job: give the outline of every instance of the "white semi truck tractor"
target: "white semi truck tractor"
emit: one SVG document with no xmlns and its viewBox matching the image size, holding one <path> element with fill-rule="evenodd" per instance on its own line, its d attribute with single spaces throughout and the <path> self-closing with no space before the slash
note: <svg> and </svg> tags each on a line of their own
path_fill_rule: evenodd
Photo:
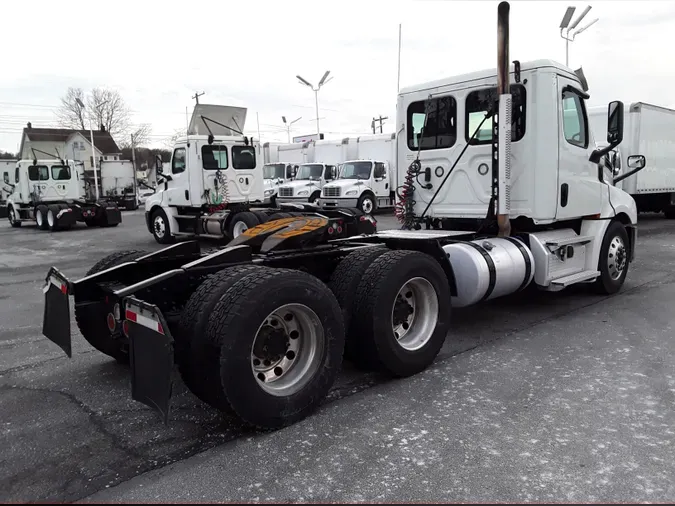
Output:
<svg viewBox="0 0 675 506">
<path fill-rule="evenodd" d="M 581 73 L 549 60 L 510 64 L 508 38 L 509 3 L 498 6 L 498 66 L 491 69 L 413 86 L 400 90 L 397 107 L 398 178 L 397 203 L 402 230 L 368 231 L 369 215 L 325 212 L 273 221 L 249 229 L 217 251 L 202 252 L 194 240 L 151 252 L 119 252 L 99 262 L 85 278 L 71 282 L 54 267 L 46 274 L 43 334 L 71 355 L 69 296 L 73 296 L 79 330 L 95 347 L 119 360 L 131 359 L 131 397 L 157 410 L 169 421 L 174 363 L 191 391 L 216 409 L 235 414 L 251 427 L 278 428 L 299 421 L 317 408 L 335 383 L 344 355 L 361 368 L 400 377 L 415 375 L 432 364 L 452 330 L 452 309 L 512 294 L 531 286 L 551 292 L 584 282 L 606 295 L 622 288 L 637 246 L 637 209 L 632 196 L 604 181 L 601 159 L 623 139 L 623 103 L 610 102 L 607 113 L 607 148 L 596 149 L 586 114 L 587 86 Z M 644 166 L 645 157 L 634 153 L 625 160 L 632 171 Z M 350 227 L 363 233 L 344 238 Z"/>
</svg>

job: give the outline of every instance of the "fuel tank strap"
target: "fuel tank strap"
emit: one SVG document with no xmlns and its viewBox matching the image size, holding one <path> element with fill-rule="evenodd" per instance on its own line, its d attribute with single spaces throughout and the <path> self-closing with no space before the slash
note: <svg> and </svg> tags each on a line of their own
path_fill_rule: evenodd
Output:
<svg viewBox="0 0 675 506">
<path fill-rule="evenodd" d="M 515 245 L 519 250 L 523 256 L 525 264 L 525 275 L 523 281 L 521 285 L 517 291 L 523 290 L 527 285 L 531 275 L 532 269 L 531 260 L 527 250 L 523 244 L 519 241 L 511 237 L 503 237 L 507 240 Z"/>
<path fill-rule="evenodd" d="M 463 243 L 472 247 L 481 253 L 486 262 L 488 268 L 489 274 L 489 284 L 487 289 L 480 302 L 487 300 L 492 293 L 494 289 L 496 282 L 496 270 L 494 262 L 492 258 L 489 254 L 484 248 L 479 245 L 472 242 L 468 241 L 469 242 Z"/>
</svg>

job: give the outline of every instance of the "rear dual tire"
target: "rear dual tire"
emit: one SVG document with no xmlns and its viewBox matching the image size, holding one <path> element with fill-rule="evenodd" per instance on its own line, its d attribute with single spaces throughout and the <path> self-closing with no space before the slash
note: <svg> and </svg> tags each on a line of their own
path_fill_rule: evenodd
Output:
<svg viewBox="0 0 675 506">
<path fill-rule="evenodd" d="M 193 328 L 189 353 L 191 371 L 186 375 L 188 387 L 201 399 L 224 412 L 233 412 L 246 423 L 264 429 L 276 429 L 298 421 L 318 407 L 333 384 L 340 368 L 344 346 L 344 329 L 339 306 L 329 289 L 315 277 L 300 271 L 249 266 L 245 268 L 229 268 L 211 277 L 211 286 L 198 296 L 195 291 L 193 306 L 197 309 L 200 296 L 205 305 L 199 310 L 189 309 L 190 301 L 184 312 L 185 325 L 197 321 Z"/>
</svg>

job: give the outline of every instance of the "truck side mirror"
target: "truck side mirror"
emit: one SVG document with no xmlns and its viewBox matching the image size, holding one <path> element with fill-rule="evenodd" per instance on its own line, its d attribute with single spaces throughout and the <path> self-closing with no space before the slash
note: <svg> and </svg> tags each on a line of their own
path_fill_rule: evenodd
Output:
<svg viewBox="0 0 675 506">
<path fill-rule="evenodd" d="M 608 105 L 607 128 L 607 138 L 608 146 L 602 149 L 597 149 L 592 152 L 589 159 L 592 163 L 598 164 L 604 155 L 608 153 L 621 143 L 623 139 L 624 119 L 624 107 L 622 101 L 613 101 Z M 602 182 L 602 170 L 599 168 L 598 178 Z"/>
<path fill-rule="evenodd" d="M 638 172 L 644 168 L 646 164 L 646 159 L 644 155 L 632 155 L 627 158 L 626 164 L 629 170 L 624 174 L 615 178 L 613 183 L 615 184 L 629 177 Z"/>
<path fill-rule="evenodd" d="M 156 155 L 155 161 L 156 165 L 156 172 L 161 175 L 163 172 L 163 163 L 161 155 Z"/>
<path fill-rule="evenodd" d="M 622 102 L 618 101 L 613 101 L 608 105 L 607 128 L 607 143 L 613 145 L 617 145 L 621 143 L 623 139 L 624 121 L 624 107 Z"/>
</svg>

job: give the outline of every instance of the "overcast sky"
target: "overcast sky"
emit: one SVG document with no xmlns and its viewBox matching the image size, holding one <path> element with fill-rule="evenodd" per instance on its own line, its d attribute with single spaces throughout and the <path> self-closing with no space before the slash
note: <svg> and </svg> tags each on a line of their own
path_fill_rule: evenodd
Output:
<svg viewBox="0 0 675 506">
<path fill-rule="evenodd" d="M 327 138 L 369 133 L 372 116 L 389 116 L 384 131 L 393 131 L 397 86 L 398 24 L 402 25 L 401 87 L 467 72 L 495 67 L 497 2 L 348 0 L 304 2 L 288 1 L 219 1 L 171 2 L 119 0 L 103 4 L 79 0 L 60 1 L 4 2 L 0 43 L 3 48 L 0 77 L 0 150 L 17 151 L 21 130 L 28 120 L 35 126 L 56 126 L 54 112 L 68 86 L 118 88 L 133 111 L 133 123 L 152 123 L 152 141 L 159 144 L 185 124 L 185 110 L 192 105 L 194 91 L 205 92 L 200 102 L 248 106 L 247 132 L 257 132 L 256 111 L 263 140 L 287 140 L 280 117 L 303 118 L 295 124 L 291 135 L 316 133 L 314 93 L 295 79 L 296 73 L 316 84 L 326 69 L 335 77 L 319 93 L 320 128 Z M 592 105 L 606 104 L 609 100 L 644 101 L 664 106 L 675 106 L 675 68 L 672 51 L 675 34 L 675 2 L 596 1 L 580 27 L 598 16 L 600 20 L 570 44 L 570 68 L 582 66 L 589 83 Z M 576 7 L 578 16 L 587 2 L 511 1 L 511 60 L 553 59 L 565 63 L 565 45 L 557 28 L 568 4 Z"/>
</svg>

